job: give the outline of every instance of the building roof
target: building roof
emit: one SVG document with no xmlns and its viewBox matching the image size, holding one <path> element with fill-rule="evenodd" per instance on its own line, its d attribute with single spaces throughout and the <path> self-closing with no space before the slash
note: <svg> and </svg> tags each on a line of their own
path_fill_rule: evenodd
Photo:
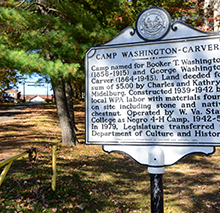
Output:
<svg viewBox="0 0 220 213">
<path fill-rule="evenodd" d="M 16 91 L 12 89 L 9 89 L 4 91 L 6 93 L 16 93 L 14 94 L 18 93 Z"/>
<path fill-rule="evenodd" d="M 31 101 L 29 102 L 41 102 L 46 100 L 42 98 L 41 97 L 37 95 L 35 96 L 29 100 Z"/>
<path fill-rule="evenodd" d="M 48 96 L 48 99 L 51 99 L 52 101 L 52 95 L 47 95 L 49 96 L 45 95 L 38 95 L 34 94 L 36 95 L 30 95 L 32 94 L 28 95 L 30 94 L 26 95 L 25 96 L 25 100 L 28 101 L 29 101 L 35 97 L 38 96 L 43 99 L 46 100 Z M 21 99 L 23 99 L 23 94 L 21 94 Z"/>
</svg>

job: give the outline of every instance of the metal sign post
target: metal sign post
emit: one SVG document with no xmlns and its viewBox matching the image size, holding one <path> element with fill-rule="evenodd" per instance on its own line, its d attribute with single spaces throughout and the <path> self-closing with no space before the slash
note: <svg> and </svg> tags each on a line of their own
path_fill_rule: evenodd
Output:
<svg viewBox="0 0 220 213">
<path fill-rule="evenodd" d="M 163 175 L 161 174 L 150 174 L 151 193 L 151 212 L 154 213 L 162 213 L 164 212 L 163 189 Z"/>
<path fill-rule="evenodd" d="M 85 55 L 86 81 L 86 144 L 96 144 L 103 145 L 103 150 L 109 153 L 117 151 L 125 153 L 142 165 L 149 166 L 148 170 L 151 175 L 152 197 L 152 212 L 163 212 L 162 176 L 164 172 L 164 167 L 173 165 L 187 155 L 195 153 L 213 154 L 216 146 L 220 146 L 220 58 L 219 54 L 220 48 L 220 34 L 202 32 L 179 21 L 172 23 L 170 16 L 164 9 L 157 7 L 151 7 L 142 11 L 136 19 L 135 28 L 128 27 L 108 42 L 90 48 Z"/>
<path fill-rule="evenodd" d="M 162 213 L 164 212 L 163 199 L 163 175 L 161 174 L 150 174 L 150 178 L 151 192 L 151 212 L 154 213 Z"/>
<path fill-rule="evenodd" d="M 154 213 L 162 213 L 164 212 L 164 208 L 163 201 L 164 203 L 163 196 L 163 174 L 165 171 L 164 167 L 148 167 L 148 171 L 150 174 L 151 195 L 151 212 Z M 151 147 L 150 151 L 149 152 L 149 158 L 150 164 L 157 166 L 163 165 L 164 163 L 164 157 L 163 150 L 157 147 Z"/>
</svg>

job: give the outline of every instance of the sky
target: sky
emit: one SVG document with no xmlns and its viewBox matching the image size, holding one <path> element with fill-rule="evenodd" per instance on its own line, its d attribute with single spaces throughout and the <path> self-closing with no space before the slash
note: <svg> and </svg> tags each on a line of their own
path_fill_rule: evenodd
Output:
<svg viewBox="0 0 220 213">
<path fill-rule="evenodd" d="M 44 86 L 28 86 L 32 83 L 26 83 L 25 86 L 25 94 L 28 95 L 47 95 L 47 84 L 44 84 Z M 22 92 L 20 93 L 23 94 L 24 92 L 24 87 L 23 82 L 22 84 L 18 84 L 18 91 Z M 48 93 L 49 95 L 53 94 L 53 91 L 51 91 L 51 88 L 49 84 L 48 86 Z"/>
<path fill-rule="evenodd" d="M 34 77 L 29 77 L 26 79 L 25 80 L 25 94 L 28 95 L 47 95 L 47 91 L 49 96 L 53 94 L 53 91 L 51 89 L 51 84 L 44 83 L 40 83 L 38 86 L 34 83 L 41 77 L 37 76 L 32 76 Z M 16 85 L 18 86 L 18 91 L 20 91 L 22 95 L 24 92 L 24 86 L 23 81 L 24 81 L 23 79 L 21 80 L 22 82 Z"/>
</svg>

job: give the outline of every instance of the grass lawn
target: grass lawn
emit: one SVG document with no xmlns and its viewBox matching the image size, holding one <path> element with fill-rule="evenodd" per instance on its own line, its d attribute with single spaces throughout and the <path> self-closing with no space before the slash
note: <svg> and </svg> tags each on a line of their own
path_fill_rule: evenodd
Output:
<svg viewBox="0 0 220 213">
<path fill-rule="evenodd" d="M 12 121 L 0 123 L 0 157 L 5 159 L 32 147 L 36 147 L 38 153 L 36 162 L 29 163 L 27 157 L 21 158 L 13 163 L 3 183 L 0 187 L 0 213 L 57 212 L 117 213 L 122 212 L 150 212 L 150 177 L 146 167 L 138 164 L 124 154 L 118 153 L 114 153 L 108 154 L 103 151 L 101 146 L 92 146 L 84 145 L 84 102 L 75 99 L 74 107 L 77 126 L 79 130 L 77 134 L 80 144 L 75 147 L 66 146 L 59 144 L 57 152 L 57 187 L 55 193 L 51 188 L 51 182 L 52 172 L 51 165 L 52 147 L 51 142 L 61 142 L 61 135 L 55 105 L 51 104 L 47 104 L 26 109 Z M 217 148 L 215 154 L 210 156 L 198 155 L 192 155 L 185 158 L 177 164 L 166 168 L 164 176 L 164 212 L 183 213 L 201 213 L 220 212 L 220 148 Z"/>
</svg>

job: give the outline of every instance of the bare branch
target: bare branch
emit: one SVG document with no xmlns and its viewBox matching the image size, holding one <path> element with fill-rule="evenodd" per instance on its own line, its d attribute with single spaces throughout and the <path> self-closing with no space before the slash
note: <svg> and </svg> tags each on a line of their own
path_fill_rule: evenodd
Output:
<svg viewBox="0 0 220 213">
<path fill-rule="evenodd" d="M 48 12 L 48 13 L 52 11 L 52 12 L 56 12 L 59 13 L 59 11 L 53 8 L 50 8 L 46 6 L 43 4 L 37 2 L 33 2 L 33 3 L 26 7 L 25 10 L 31 9 L 30 8 L 34 5 L 36 5 L 41 7 Z"/>
<path fill-rule="evenodd" d="M 24 0 L 21 2 L 12 9 L 11 10 L 11 11 L 18 7 L 20 7 L 24 2 L 25 4 L 26 0 Z"/>
</svg>

